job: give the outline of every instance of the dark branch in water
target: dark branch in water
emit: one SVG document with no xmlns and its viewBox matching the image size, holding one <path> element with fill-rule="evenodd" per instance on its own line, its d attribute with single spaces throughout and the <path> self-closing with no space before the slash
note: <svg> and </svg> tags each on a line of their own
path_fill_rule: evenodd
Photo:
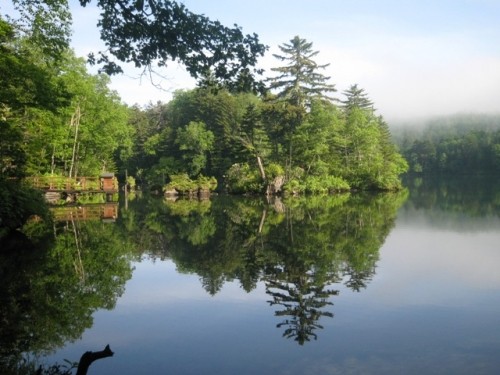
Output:
<svg viewBox="0 0 500 375">
<path fill-rule="evenodd" d="M 89 367 L 95 361 L 104 358 L 109 357 L 114 355 L 110 348 L 108 344 L 104 350 L 95 352 L 88 351 L 84 353 L 80 359 L 76 375 L 86 375 Z"/>
</svg>

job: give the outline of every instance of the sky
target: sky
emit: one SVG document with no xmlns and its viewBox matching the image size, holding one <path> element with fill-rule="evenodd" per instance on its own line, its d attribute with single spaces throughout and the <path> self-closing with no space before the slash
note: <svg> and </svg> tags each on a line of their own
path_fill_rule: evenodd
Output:
<svg viewBox="0 0 500 375">
<path fill-rule="evenodd" d="M 330 82 L 336 85 L 338 98 L 342 99 L 342 93 L 353 84 L 365 89 L 380 114 L 388 120 L 405 120 L 422 117 L 463 113 L 500 113 L 500 0 L 267 0 L 183 0 L 184 5 L 193 12 L 203 14 L 228 26 L 236 24 L 242 27 L 244 33 L 257 33 L 261 41 L 269 46 L 269 52 L 258 62 L 268 75 L 273 75 L 269 68 L 280 66 L 280 62 L 271 55 L 280 52 L 278 46 L 288 42 L 297 35 L 313 43 L 313 50 L 320 51 L 315 60 L 322 64 L 331 64 L 321 73 L 331 77 Z M 156 77 L 154 81 L 162 90 L 152 85 L 148 77 L 138 78 L 141 71 L 126 67 L 125 75 L 113 77 L 111 88 L 117 91 L 125 103 L 142 105 L 170 100 L 175 90 L 192 88 L 196 84 L 181 67 L 174 63 L 161 73 L 165 78 Z M 102 47 L 96 25 L 98 11 L 92 3 L 85 8 L 79 7 L 77 0 L 70 0 L 74 21 L 72 46 L 79 57 Z"/>
</svg>

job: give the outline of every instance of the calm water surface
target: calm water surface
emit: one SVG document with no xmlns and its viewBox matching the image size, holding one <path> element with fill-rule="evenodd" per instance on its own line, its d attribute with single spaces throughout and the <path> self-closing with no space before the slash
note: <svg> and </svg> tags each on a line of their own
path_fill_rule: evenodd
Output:
<svg viewBox="0 0 500 375">
<path fill-rule="evenodd" d="M 79 281 L 70 290 L 81 288 L 81 296 L 99 294 L 103 300 L 80 305 L 76 318 L 87 321 L 80 328 L 69 329 L 60 341 L 70 340 L 43 359 L 48 363 L 76 360 L 87 350 L 101 350 L 108 343 L 116 355 L 93 363 L 89 374 L 463 374 L 497 374 L 500 370 L 500 193 L 494 183 L 429 183 L 418 180 L 410 183 L 409 193 L 299 201 L 266 202 L 219 197 L 208 203 L 167 202 L 142 198 L 131 201 L 115 223 L 80 223 L 74 228 L 66 222 L 59 233 L 79 233 L 82 238 L 80 253 L 83 263 Z M 92 252 L 94 248 L 84 242 L 88 236 L 111 239 L 112 255 L 125 259 L 118 266 L 110 257 L 87 259 L 84 251 Z M 75 255 L 75 247 L 69 235 L 65 247 Z M 57 324 L 78 325 L 66 317 Z M 73 254 L 73 273 L 79 274 Z"/>
</svg>

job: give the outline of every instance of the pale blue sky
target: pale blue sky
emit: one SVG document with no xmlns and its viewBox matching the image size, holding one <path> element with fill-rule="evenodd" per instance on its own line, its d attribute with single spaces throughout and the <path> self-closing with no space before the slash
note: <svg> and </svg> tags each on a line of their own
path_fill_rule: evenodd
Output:
<svg viewBox="0 0 500 375">
<path fill-rule="evenodd" d="M 296 35 L 313 42 L 313 48 L 319 51 L 318 62 L 331 64 L 325 73 L 338 88 L 338 96 L 352 84 L 356 83 L 367 91 L 381 114 L 389 120 L 461 112 L 479 112 L 500 113 L 500 0 L 265 0 L 242 1 L 238 0 L 183 0 L 186 7 L 195 13 L 202 13 L 229 26 L 235 23 L 242 27 L 245 33 L 258 33 L 262 42 L 270 46 L 270 50 L 260 63 L 270 74 L 269 68 L 280 64 L 271 54 L 278 52 L 277 46 L 288 41 Z M 113 86 L 127 104 L 169 101 L 173 90 L 193 87 L 193 82 L 180 67 L 172 65 L 165 73 L 168 79 L 158 82 L 168 91 L 162 91 L 153 87 L 145 77 L 141 80 L 130 78 L 138 76 L 139 72 L 129 69 L 126 76 L 113 78 Z M 99 48 L 96 9 L 91 5 L 84 8 L 79 7 L 76 0 L 70 0 L 74 10 L 74 29 L 73 46 L 79 56 Z"/>
</svg>

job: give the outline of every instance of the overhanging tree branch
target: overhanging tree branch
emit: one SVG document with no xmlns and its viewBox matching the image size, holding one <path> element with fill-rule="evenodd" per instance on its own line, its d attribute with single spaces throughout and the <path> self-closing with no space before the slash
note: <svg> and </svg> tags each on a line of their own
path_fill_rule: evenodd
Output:
<svg viewBox="0 0 500 375">
<path fill-rule="evenodd" d="M 258 58 L 264 55 L 268 47 L 260 42 L 257 34 L 243 34 L 241 27 L 235 24 L 231 27 L 227 27 L 202 15 L 191 12 L 182 4 L 174 0 L 95 0 L 96 5 L 101 11 L 97 25 L 100 30 L 102 40 L 105 44 L 106 50 L 89 54 L 89 63 L 100 66 L 100 71 L 111 75 L 123 72 L 122 64 L 131 63 L 147 72 L 164 67 L 170 62 L 177 61 L 184 65 L 191 76 L 202 82 L 212 75 L 217 83 L 234 91 L 264 91 L 264 84 L 255 78 L 263 72 L 255 67 Z M 71 21 L 67 0 L 14 0 L 16 7 L 22 16 L 27 29 L 31 29 L 54 56 L 60 55 L 69 44 Z M 90 4 L 93 0 L 79 0 L 82 7 Z"/>
<path fill-rule="evenodd" d="M 169 61 L 179 61 L 195 79 L 204 79 L 211 74 L 220 83 L 232 89 L 241 90 L 261 88 L 254 77 L 262 72 L 254 67 L 259 57 L 264 55 L 268 47 L 260 43 L 257 34 L 244 35 L 240 26 L 227 27 L 216 21 L 212 21 L 206 16 L 193 13 L 182 4 L 168 0 L 98 0 L 97 5 L 102 10 L 98 24 L 101 31 L 101 37 L 108 51 L 98 53 L 98 57 L 90 54 L 90 62 L 100 65 L 103 72 L 114 74 L 123 71 L 119 63 L 133 63 L 136 67 L 159 68 L 166 66 Z M 92 0 L 79 0 L 83 7 Z"/>
</svg>

